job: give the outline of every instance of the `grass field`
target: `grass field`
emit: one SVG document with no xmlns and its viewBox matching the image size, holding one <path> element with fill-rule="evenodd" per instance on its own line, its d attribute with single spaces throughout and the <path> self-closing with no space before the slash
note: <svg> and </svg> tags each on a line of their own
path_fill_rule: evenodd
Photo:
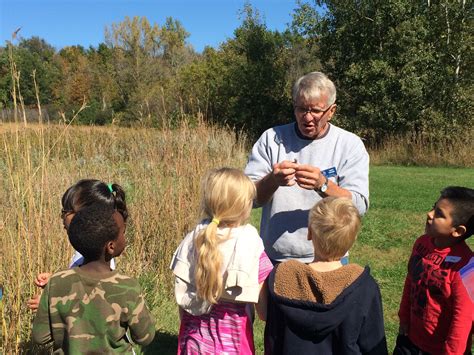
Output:
<svg viewBox="0 0 474 355">
<path fill-rule="evenodd" d="M 398 329 L 398 318 L 397 314 L 406 271 L 406 266 L 414 240 L 423 233 L 427 212 L 435 202 L 442 188 L 451 185 L 474 187 L 474 169 L 377 166 L 372 166 L 370 172 L 370 208 L 363 220 L 362 230 L 350 256 L 350 261 L 369 266 L 381 289 L 384 309 L 385 325 L 389 349 L 392 350 Z M 162 322 L 162 331 L 157 340 L 148 351 L 159 350 L 164 354 L 176 354 L 176 335 L 179 324 L 176 320 L 176 310 L 174 305 L 165 301 L 157 314 Z M 257 353 L 263 353 L 263 323 L 256 320 L 255 334 Z M 258 226 L 260 215 L 260 210 L 254 210 L 251 223 Z M 469 244 L 474 249 L 474 241 L 471 237 Z"/>
<path fill-rule="evenodd" d="M 125 254 L 118 259 L 118 268 L 125 273 L 137 277 L 145 290 L 147 301 L 157 320 L 158 333 L 154 342 L 141 352 L 152 354 L 175 354 L 178 326 L 177 309 L 172 296 L 172 278 L 168 269 L 172 253 L 186 231 L 192 228 L 198 217 L 198 194 L 200 177 L 208 168 L 224 166 L 244 167 L 248 144 L 230 132 L 198 123 L 192 127 L 185 125 L 174 131 L 161 131 L 146 129 L 66 127 L 0 128 L 0 145 L 4 153 L 0 155 L 0 235 L 2 246 L 0 253 L 0 282 L 4 287 L 4 296 L 0 307 L 1 335 L 0 353 L 37 352 L 29 343 L 32 314 L 25 307 L 27 299 L 37 292 L 32 281 L 36 272 L 57 270 L 66 267 L 72 253 L 60 221 L 60 197 L 67 187 L 81 178 L 98 178 L 108 182 L 118 182 L 125 188 L 131 216 L 127 229 L 129 244 Z M 414 240 L 423 232 L 426 212 L 434 203 L 440 190 L 447 185 L 461 185 L 473 187 L 474 169 L 380 166 L 371 166 L 370 178 L 371 208 L 364 218 L 362 231 L 351 253 L 351 262 L 369 265 L 382 290 L 387 338 L 392 349 L 398 325 L 397 313 L 408 257 Z M 263 353 L 263 324 L 257 320 L 255 327 L 257 352 Z M 258 225 L 260 212 L 256 209 L 252 216 L 252 224 Z"/>
</svg>

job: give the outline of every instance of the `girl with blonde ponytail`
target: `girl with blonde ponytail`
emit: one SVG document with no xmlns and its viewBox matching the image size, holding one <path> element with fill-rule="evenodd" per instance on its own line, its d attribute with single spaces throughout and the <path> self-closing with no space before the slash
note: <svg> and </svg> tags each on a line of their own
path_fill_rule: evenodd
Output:
<svg viewBox="0 0 474 355">
<path fill-rule="evenodd" d="M 174 254 L 171 267 L 175 276 L 175 297 L 180 308 L 181 324 L 178 340 L 178 354 L 229 353 L 254 354 L 252 322 L 254 304 L 261 319 L 266 319 L 266 292 L 265 281 L 273 266 L 265 253 L 262 241 L 254 227 L 247 223 L 255 196 L 255 187 L 251 180 L 239 170 L 230 168 L 209 171 L 203 180 L 201 205 L 203 218 L 193 231 L 187 234 Z"/>
</svg>

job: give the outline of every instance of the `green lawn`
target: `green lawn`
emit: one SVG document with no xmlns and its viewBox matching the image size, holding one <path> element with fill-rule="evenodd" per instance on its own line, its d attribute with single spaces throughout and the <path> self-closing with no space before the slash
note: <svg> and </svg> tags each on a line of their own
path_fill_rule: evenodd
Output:
<svg viewBox="0 0 474 355">
<path fill-rule="evenodd" d="M 351 251 L 350 261 L 370 266 L 373 274 L 380 286 L 383 300 L 386 331 L 390 352 L 393 346 L 398 326 L 397 312 L 406 271 L 406 263 L 415 239 L 424 232 L 425 214 L 435 202 L 442 188 L 451 185 L 474 187 L 474 169 L 412 167 L 372 166 L 370 173 L 370 208 L 363 220 L 363 227 L 355 246 Z M 155 304 L 153 312 L 156 316 L 159 330 L 156 340 L 143 353 L 175 354 L 179 323 L 174 300 L 163 296 Z M 258 353 L 263 353 L 263 322 L 257 321 L 255 325 L 255 341 Z M 252 223 L 257 226 L 259 222 L 260 210 L 255 210 L 252 216 Z M 472 237 L 469 243 L 474 248 L 474 242 Z"/>
</svg>

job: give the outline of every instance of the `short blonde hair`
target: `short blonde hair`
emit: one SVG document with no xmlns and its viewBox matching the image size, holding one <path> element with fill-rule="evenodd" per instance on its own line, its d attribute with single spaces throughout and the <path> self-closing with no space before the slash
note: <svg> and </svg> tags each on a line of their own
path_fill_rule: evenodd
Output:
<svg viewBox="0 0 474 355">
<path fill-rule="evenodd" d="M 349 198 L 327 197 L 317 203 L 311 210 L 309 214 L 309 224 L 308 228 L 314 247 L 315 258 L 321 261 L 333 261 L 341 259 L 354 243 L 360 228 L 360 216 L 357 209 Z"/>
<path fill-rule="evenodd" d="M 217 170 L 212 170 L 204 177 L 202 185 L 202 197 L 201 206 L 203 216 L 211 221 L 206 228 L 199 232 L 195 240 L 195 244 L 197 255 L 197 265 L 195 271 L 195 277 L 198 297 L 211 303 L 216 304 L 223 290 L 223 281 L 221 271 L 222 256 L 219 249 L 219 245 L 222 241 L 217 234 L 218 225 L 236 227 L 242 224 L 249 218 L 252 206 L 252 202 L 256 194 L 255 184 L 241 171 L 231 168 L 222 168 Z"/>
</svg>

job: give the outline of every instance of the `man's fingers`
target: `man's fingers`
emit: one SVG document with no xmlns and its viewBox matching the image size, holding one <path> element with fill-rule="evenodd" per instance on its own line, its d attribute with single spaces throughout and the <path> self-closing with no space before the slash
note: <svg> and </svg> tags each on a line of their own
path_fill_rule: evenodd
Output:
<svg viewBox="0 0 474 355">
<path fill-rule="evenodd" d="M 305 164 L 298 164 L 297 169 L 299 171 L 306 171 L 310 172 L 312 171 L 319 170 L 319 169 L 311 165 Z"/>
<path fill-rule="evenodd" d="M 310 170 L 297 170 L 295 173 L 297 177 L 310 178 L 317 178 L 320 174 L 321 176 L 319 169 L 308 171 Z"/>
<path fill-rule="evenodd" d="M 296 169 L 299 167 L 299 164 L 294 162 L 295 161 L 288 161 L 286 160 L 278 164 L 280 168 L 285 169 L 287 168 Z"/>
<path fill-rule="evenodd" d="M 295 179 L 295 175 L 293 174 L 289 174 L 291 175 L 286 175 L 285 177 L 285 181 L 288 182 L 294 181 Z"/>
<path fill-rule="evenodd" d="M 281 169 L 280 171 L 282 175 L 287 176 L 288 176 L 292 175 L 294 178 L 295 171 L 296 173 L 295 169 L 291 168 L 287 168 L 285 169 Z"/>
<path fill-rule="evenodd" d="M 293 162 L 286 161 L 279 163 L 273 165 L 273 174 L 275 178 L 278 185 L 283 186 L 291 186 L 295 185 L 296 181 L 295 180 L 295 176 L 297 164 Z"/>
</svg>

